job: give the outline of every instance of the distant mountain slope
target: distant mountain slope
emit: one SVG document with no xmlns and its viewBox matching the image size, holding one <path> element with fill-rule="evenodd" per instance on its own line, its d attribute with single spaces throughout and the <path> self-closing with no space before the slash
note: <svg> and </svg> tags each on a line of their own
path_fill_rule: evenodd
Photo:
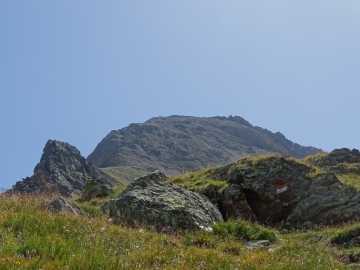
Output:
<svg viewBox="0 0 360 270">
<path fill-rule="evenodd" d="M 262 128 L 253 126 L 244 119 L 238 116 L 222 117 L 201 117 L 175 116 L 157 117 L 140 124 L 130 124 L 128 127 L 112 131 L 100 142 L 92 153 L 86 159 L 99 167 L 112 167 L 125 166 L 149 172 L 159 168 L 169 174 L 178 174 L 184 171 L 192 171 L 214 165 L 222 165 L 236 160 L 241 156 L 274 152 L 299 158 L 319 152 L 318 148 L 301 146 L 288 140 L 280 132 L 274 133 Z"/>
</svg>

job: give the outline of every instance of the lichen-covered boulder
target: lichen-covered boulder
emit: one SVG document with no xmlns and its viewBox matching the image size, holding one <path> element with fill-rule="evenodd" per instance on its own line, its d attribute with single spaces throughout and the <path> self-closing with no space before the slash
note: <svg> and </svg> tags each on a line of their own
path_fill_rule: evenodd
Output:
<svg viewBox="0 0 360 270">
<path fill-rule="evenodd" d="M 222 212 L 224 216 L 230 215 L 234 218 L 243 218 L 244 214 L 240 214 L 239 209 L 247 209 L 247 204 L 258 220 L 263 223 L 274 224 L 284 222 L 292 210 L 298 203 L 302 199 L 305 192 L 311 184 L 311 180 L 309 174 L 313 169 L 292 159 L 279 156 L 269 156 L 257 160 L 246 158 L 242 159 L 237 162 L 215 169 L 212 176 L 219 180 L 224 180 L 234 185 L 225 192 L 222 200 Z M 252 219 L 250 214 L 245 214 L 246 219 Z M 235 187 L 240 188 L 235 193 Z M 225 202 L 224 198 L 228 198 Z"/>
<path fill-rule="evenodd" d="M 325 173 L 315 176 L 311 185 L 302 199 L 291 212 L 284 224 L 291 227 L 299 225 L 305 225 L 310 227 L 314 225 L 324 224 L 328 225 L 357 220 L 360 218 L 360 193 L 355 188 L 343 185 L 337 178 L 335 174 L 331 173 Z"/>
<path fill-rule="evenodd" d="M 222 215 L 216 207 L 205 197 L 197 193 L 189 191 L 183 188 L 173 184 L 165 184 L 162 177 L 155 177 L 155 175 L 164 175 L 158 171 L 157 173 L 137 179 L 133 182 L 115 199 L 110 200 L 110 216 L 115 223 L 129 225 L 135 227 L 153 227 L 156 231 L 195 230 L 200 229 L 211 230 L 211 225 L 216 222 L 223 221 Z"/>
<path fill-rule="evenodd" d="M 333 172 L 316 174 L 314 168 L 301 163 L 290 157 L 269 156 L 258 158 L 245 158 L 231 164 L 215 169 L 212 174 L 215 179 L 227 181 L 230 185 L 222 193 L 220 203 L 220 210 L 225 218 L 248 219 L 252 213 L 261 223 L 272 224 L 281 224 L 285 227 L 311 227 L 323 224 L 328 225 L 337 224 L 350 221 L 358 221 L 360 217 L 360 193 L 355 188 L 342 184 Z M 351 162 L 357 162 L 358 150 L 340 149 L 334 151 L 324 158 L 320 157 L 325 163 L 332 165 L 343 161 L 346 166 Z"/>
<path fill-rule="evenodd" d="M 94 198 L 101 198 L 109 196 L 114 191 L 111 187 L 100 180 L 88 180 L 86 184 L 84 192 L 82 193 L 81 200 L 84 201 L 88 201 Z"/>
</svg>

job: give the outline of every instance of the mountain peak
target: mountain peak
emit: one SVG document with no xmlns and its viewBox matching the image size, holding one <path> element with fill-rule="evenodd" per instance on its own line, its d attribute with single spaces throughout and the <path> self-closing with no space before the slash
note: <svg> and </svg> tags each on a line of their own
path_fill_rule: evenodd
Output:
<svg viewBox="0 0 360 270">
<path fill-rule="evenodd" d="M 109 184 L 113 184 L 117 181 L 109 177 L 105 177 L 89 162 L 83 157 L 77 148 L 67 143 L 54 140 L 48 140 L 44 148 L 40 161 L 34 168 L 34 175 L 26 178 L 18 182 L 12 187 L 11 192 L 28 193 L 58 193 L 64 196 L 74 196 L 79 195 L 84 190 L 87 180 L 92 179 L 100 179 Z"/>
<path fill-rule="evenodd" d="M 88 156 L 88 160 L 98 167 L 129 167 L 147 172 L 159 169 L 170 175 L 175 175 L 184 171 L 193 171 L 212 166 L 220 165 L 235 161 L 241 156 L 271 153 L 278 153 L 284 155 L 289 155 L 299 158 L 322 151 L 314 147 L 304 147 L 289 140 L 279 132 L 275 133 L 259 127 L 255 127 L 243 118 L 239 116 L 230 116 L 200 117 L 173 115 L 166 117 L 154 117 L 142 123 L 131 124 L 127 127 L 110 132 L 98 145 L 92 153 Z"/>
</svg>

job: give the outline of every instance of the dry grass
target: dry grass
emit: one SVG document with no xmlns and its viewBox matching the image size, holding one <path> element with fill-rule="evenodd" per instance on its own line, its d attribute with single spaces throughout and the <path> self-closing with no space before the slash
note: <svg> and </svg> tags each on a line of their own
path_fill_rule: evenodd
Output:
<svg viewBox="0 0 360 270">
<path fill-rule="evenodd" d="M 183 187 L 189 190 L 194 191 L 208 186 L 212 186 L 217 190 L 221 190 L 226 188 L 229 184 L 223 181 L 214 179 L 210 176 L 214 170 L 215 168 L 212 167 L 207 169 L 195 172 L 188 172 L 178 176 L 172 177 L 166 182 L 168 183 L 172 183 Z"/>
<path fill-rule="evenodd" d="M 51 198 L 27 196 L 0 196 L 0 269 L 261 269 L 346 269 L 346 264 L 338 260 L 334 248 L 329 245 L 329 240 L 317 243 L 313 240 L 316 235 L 334 235 L 344 228 L 339 227 L 320 231 L 303 233 L 299 232 L 283 234 L 253 224 L 233 225 L 231 230 L 225 225 L 219 224 L 214 227 L 214 233 L 202 232 L 193 233 L 161 234 L 145 229 L 133 229 L 114 225 L 109 222 L 106 215 L 100 213 L 92 218 L 66 215 L 39 210 L 38 205 L 45 200 Z M 247 230 L 262 231 L 275 236 L 270 247 L 247 251 L 241 239 L 245 237 L 239 231 L 240 225 Z M 85 203 L 80 206 L 84 207 Z"/>
</svg>

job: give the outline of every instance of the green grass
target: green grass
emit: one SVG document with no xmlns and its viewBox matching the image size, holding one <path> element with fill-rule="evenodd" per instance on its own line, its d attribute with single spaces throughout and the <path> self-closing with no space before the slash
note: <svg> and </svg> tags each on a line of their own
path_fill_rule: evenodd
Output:
<svg viewBox="0 0 360 270">
<path fill-rule="evenodd" d="M 339 250 L 329 244 L 331 238 L 349 227 L 326 228 L 321 231 L 303 233 L 297 232 L 281 234 L 275 230 L 240 221 L 233 221 L 226 223 L 220 223 L 213 226 L 213 233 L 201 231 L 195 233 L 181 232 L 174 234 L 164 234 L 142 229 L 133 229 L 110 224 L 107 216 L 100 212 L 92 217 L 83 217 L 60 214 L 39 210 L 38 205 L 48 198 L 23 196 L 0 196 L 0 269 L 261 269 L 349 269 L 346 264 L 338 259 Z M 248 240 L 267 239 L 273 242 L 271 246 L 263 249 L 247 250 L 243 243 L 244 239 Z M 90 202 L 78 204 L 84 209 L 99 206 L 101 201 Z M 314 240 L 317 235 L 329 236 L 326 241 L 318 242 Z"/>
<path fill-rule="evenodd" d="M 345 225 L 334 227 L 318 228 L 314 231 L 303 232 L 297 231 L 282 233 L 276 230 L 239 220 L 215 224 L 212 233 L 204 231 L 194 232 L 180 232 L 172 234 L 157 233 L 146 229 L 134 229 L 116 225 L 109 222 L 108 216 L 101 211 L 101 206 L 110 198 L 94 199 L 89 202 L 73 201 L 87 213 L 87 217 L 58 214 L 39 209 L 38 205 L 51 198 L 26 196 L 15 196 L 1 195 L 0 200 L 0 269 L 146 269 L 252 269 L 256 270 L 271 269 L 357 269 L 355 265 L 341 258 L 345 252 L 360 252 L 360 248 L 340 248 L 332 245 L 331 240 L 340 235 L 345 235 L 352 229 L 360 227 L 360 224 Z M 176 184 L 191 190 L 197 190 L 210 185 L 219 190 L 226 188 L 228 183 L 210 178 L 216 168 L 210 168 L 202 171 L 185 173 L 180 176 L 172 177 L 166 182 Z M 243 242 L 250 240 L 268 240 L 272 243 L 270 247 L 248 250 Z M 342 183 L 360 188 L 360 175 L 337 175 Z M 239 160 L 235 165 L 242 166 L 259 164 L 265 157 L 261 156 Z M 119 168 L 108 168 L 102 172 L 116 177 L 121 184 L 124 179 L 118 173 Z M 111 197 L 115 197 L 125 187 L 117 187 Z M 309 165 L 309 161 L 304 159 L 299 162 Z M 132 169 L 125 173 L 130 177 Z M 322 235 L 325 240 L 317 241 Z M 134 178 L 144 174 L 138 173 Z"/>
<path fill-rule="evenodd" d="M 210 176 L 212 172 L 213 172 L 215 168 L 209 168 L 207 169 L 202 170 L 195 172 L 191 172 L 185 173 L 181 175 L 172 177 L 168 180 L 167 179 L 167 183 L 172 183 L 183 187 L 191 191 L 199 190 L 200 189 L 208 186 L 212 186 L 217 190 L 222 190 L 226 188 L 229 184 L 224 181 L 212 179 Z"/>
<path fill-rule="evenodd" d="M 136 178 L 140 177 L 146 174 L 146 172 L 138 169 L 133 168 L 129 166 L 120 166 L 116 167 L 98 168 L 101 172 L 113 178 L 123 185 L 127 185 L 128 184 Z"/>
<path fill-rule="evenodd" d="M 342 175 L 337 175 L 338 179 L 344 184 L 349 185 L 354 187 L 358 190 L 360 190 L 360 175 L 352 174 L 346 174 Z"/>
<path fill-rule="evenodd" d="M 325 156 L 329 153 L 324 152 L 320 152 L 318 153 L 313 155 L 307 156 L 301 159 L 301 161 L 309 165 L 313 164 L 313 162 L 324 156 Z"/>
<path fill-rule="evenodd" d="M 91 201 L 87 202 L 82 200 L 81 197 L 77 198 L 75 201 L 76 204 L 81 207 L 84 212 L 90 217 L 99 217 L 103 216 L 103 212 L 101 206 L 106 202 L 113 198 L 114 198 L 121 192 L 125 189 L 125 186 L 117 186 L 112 188 L 114 192 L 108 197 L 104 198 L 93 198 Z"/>
<path fill-rule="evenodd" d="M 273 230 L 267 229 L 261 226 L 250 223 L 243 220 L 234 220 L 232 221 L 215 224 L 213 227 L 214 234 L 224 237 L 228 236 L 226 235 L 231 235 L 235 237 L 240 240 L 268 240 L 273 243 L 276 241 L 276 235 Z"/>
</svg>

